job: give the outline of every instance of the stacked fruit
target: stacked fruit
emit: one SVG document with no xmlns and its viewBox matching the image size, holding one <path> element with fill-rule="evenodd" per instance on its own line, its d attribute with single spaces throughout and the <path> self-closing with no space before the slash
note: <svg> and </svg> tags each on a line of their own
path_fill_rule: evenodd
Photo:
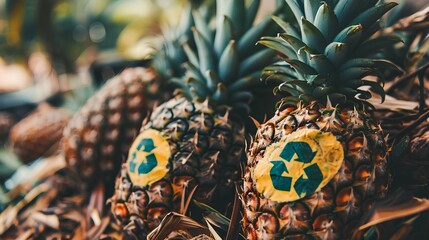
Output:
<svg viewBox="0 0 429 240">
<path fill-rule="evenodd" d="M 127 69 L 117 76 L 111 79 L 76 113 L 64 132 L 64 145 L 65 156 L 69 166 L 85 180 L 91 188 L 100 182 L 108 186 L 113 183 L 122 159 L 127 154 L 131 143 L 141 126 L 142 121 L 153 106 L 167 100 L 173 90 L 167 86 L 167 80 L 182 74 L 183 70 L 182 65 L 187 59 L 181 46 L 182 42 L 190 37 L 190 29 L 193 23 L 191 13 L 194 6 L 190 5 L 183 14 L 181 27 L 173 30 L 166 36 L 161 49 L 155 53 L 151 64 L 145 68 Z"/>
<path fill-rule="evenodd" d="M 185 43 L 184 48 L 189 60 L 184 64 L 186 71 L 184 75 L 172 81 L 178 84 L 179 94 L 156 108 L 143 125 L 141 130 L 130 149 L 127 160 L 124 164 L 115 186 L 115 195 L 111 198 L 112 211 L 125 227 L 126 235 L 142 239 L 148 231 L 158 226 L 166 214 L 171 211 L 187 213 L 187 203 L 192 199 L 209 204 L 220 212 L 227 212 L 235 193 L 235 185 L 240 181 L 240 167 L 243 158 L 246 129 L 242 119 L 243 114 L 249 114 L 249 103 L 252 99 L 251 88 L 262 86 L 259 77 L 264 66 L 274 59 L 274 51 L 253 44 L 264 34 L 269 34 L 273 26 L 269 17 L 253 25 L 258 7 L 259 0 L 248 6 L 242 1 L 218 1 L 218 7 L 214 18 L 204 19 L 201 11 L 196 10 L 192 13 L 196 25 L 192 29 L 195 46 Z M 199 214 L 191 211 L 192 216 Z"/>
<path fill-rule="evenodd" d="M 344 239 L 350 237 L 356 224 L 356 220 L 369 209 L 377 198 L 383 198 L 386 194 L 389 181 L 386 158 L 388 149 L 381 129 L 365 110 L 367 105 L 365 100 L 371 98 L 371 93 L 360 88 L 369 85 L 373 91 L 383 95 L 383 90 L 378 83 L 364 78 L 376 74 L 384 67 L 396 67 L 387 60 L 376 58 L 375 52 L 383 49 L 373 49 L 372 44 L 380 39 L 370 37 L 379 27 L 378 21 L 383 14 L 397 4 L 391 3 L 375 4 L 377 1 L 339 1 L 335 4 L 321 3 L 317 1 L 306 1 L 302 4 L 292 0 L 286 0 L 287 4 L 292 11 L 298 23 L 297 27 L 278 21 L 284 32 L 275 37 L 264 37 L 260 42 L 278 51 L 284 61 L 267 68 L 264 77 L 277 79 L 281 81 L 276 90 L 289 92 L 290 96 L 284 98 L 281 107 L 273 118 L 260 126 L 248 152 L 248 165 L 245 171 L 243 196 L 244 214 L 243 227 L 248 239 L 266 239 L 290 237 L 298 239 L 308 239 L 312 237 L 323 239 Z M 294 102 L 298 102 L 298 107 L 285 107 Z M 385 42 L 382 46 L 388 46 L 389 42 Z"/>
<path fill-rule="evenodd" d="M 114 195 L 108 200 L 113 221 L 120 224 L 120 231 L 125 239 L 182 239 L 219 238 L 217 229 L 230 240 L 240 219 L 244 236 L 248 239 L 359 239 L 361 234 L 358 229 L 365 214 L 373 211 L 388 194 L 391 186 L 403 186 L 401 176 L 427 189 L 428 181 L 425 165 L 429 147 L 428 124 L 422 124 L 411 132 L 411 139 L 402 137 L 407 134 L 400 130 L 397 139 L 389 138 L 380 126 L 370 99 L 374 94 L 385 100 L 384 81 L 393 79 L 404 65 L 401 59 L 388 60 L 387 51 L 404 50 L 398 46 L 402 39 L 382 28 L 381 18 L 397 4 L 373 0 L 280 0 L 274 17 L 268 16 L 257 24 L 255 19 L 260 8 L 260 0 L 208 0 L 199 2 L 193 0 L 184 12 L 184 24 L 166 35 L 161 49 L 155 53 L 152 63 L 145 68 L 128 69 L 106 83 L 73 118 L 64 132 L 64 151 L 69 167 L 92 188 L 100 182 Z M 255 120 L 256 134 L 246 122 L 250 116 L 257 114 L 252 106 L 265 106 L 265 111 L 276 110 L 274 116 L 262 123 Z M 283 97 L 276 105 L 266 100 L 270 97 L 259 93 L 270 89 L 264 82 L 275 83 L 274 93 Z M 392 163 L 393 172 L 388 167 L 389 154 L 412 160 Z M 429 116 L 421 99 L 420 115 L 413 116 L 421 123 Z M 418 62 L 419 72 L 406 72 L 423 78 L 422 62 Z M 419 49 L 425 48 L 429 40 L 419 38 Z M 238 212 L 241 200 L 242 220 Z M 408 161 L 418 165 L 404 166 Z M 401 146 L 407 150 L 397 154 Z M 408 125 L 407 130 L 418 123 Z M 229 223 L 229 231 L 223 229 Z M 414 172 L 416 178 L 409 177 Z"/>
</svg>

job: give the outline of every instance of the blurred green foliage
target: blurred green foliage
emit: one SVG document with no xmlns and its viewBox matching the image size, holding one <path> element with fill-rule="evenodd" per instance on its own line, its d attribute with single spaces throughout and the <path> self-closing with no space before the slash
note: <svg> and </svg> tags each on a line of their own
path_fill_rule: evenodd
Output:
<svg viewBox="0 0 429 240">
<path fill-rule="evenodd" d="M 118 38 L 126 27 L 132 25 L 140 32 L 136 34 L 138 39 L 145 34 L 152 34 L 158 32 L 160 23 L 163 19 L 162 11 L 168 8 L 174 8 L 184 2 L 183 0 L 94 0 L 90 1 L 84 0 L 45 0 L 41 1 L 23 0 L 0 0 L 0 57 L 9 62 L 23 62 L 34 50 L 44 50 L 49 54 L 57 72 L 73 72 L 76 59 L 89 47 L 94 47 L 99 51 L 117 49 L 118 43 Z M 128 44 L 135 44 L 132 40 Z"/>
</svg>

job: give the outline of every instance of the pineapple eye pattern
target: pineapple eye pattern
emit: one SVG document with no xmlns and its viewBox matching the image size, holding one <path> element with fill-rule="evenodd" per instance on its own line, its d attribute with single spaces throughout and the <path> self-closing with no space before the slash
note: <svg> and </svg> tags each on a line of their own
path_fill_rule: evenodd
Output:
<svg viewBox="0 0 429 240">
<path fill-rule="evenodd" d="M 315 192 L 323 180 L 323 174 L 320 169 L 317 163 L 315 163 L 304 168 L 304 171 L 307 177 L 309 178 L 305 179 L 303 174 L 295 181 L 294 185 L 294 189 L 299 196 L 304 195 L 307 193 L 311 193 Z M 289 142 L 283 149 L 280 155 L 280 157 L 288 162 L 295 161 L 303 163 L 311 163 L 318 152 L 316 151 L 313 152 L 310 146 L 307 142 Z M 284 161 L 281 160 L 271 161 L 274 166 L 270 169 L 270 175 L 272 182 L 274 188 L 281 191 L 291 191 L 292 181 L 292 177 L 282 176 L 283 172 L 289 173 L 286 165 Z M 298 158 L 293 158 L 294 156 L 298 156 Z"/>
<path fill-rule="evenodd" d="M 140 133 L 134 141 L 130 149 L 128 157 L 127 166 L 128 173 L 133 184 L 143 187 L 148 185 L 161 179 L 168 173 L 168 162 L 171 155 L 170 148 L 167 140 L 163 137 L 159 131 L 152 129 L 147 129 Z"/>
<path fill-rule="evenodd" d="M 266 197 L 272 200 L 282 202 L 288 202 L 298 200 L 323 188 L 337 173 L 341 166 L 344 159 L 344 151 L 341 144 L 332 133 L 319 131 L 314 129 L 302 129 L 286 136 L 278 142 L 274 143 L 267 147 L 265 156 L 257 164 L 254 171 L 257 190 Z"/>
</svg>

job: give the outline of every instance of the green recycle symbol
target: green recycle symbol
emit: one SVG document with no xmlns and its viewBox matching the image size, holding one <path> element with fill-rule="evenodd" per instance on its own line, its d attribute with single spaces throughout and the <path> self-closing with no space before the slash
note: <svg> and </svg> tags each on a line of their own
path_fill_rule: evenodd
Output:
<svg viewBox="0 0 429 240">
<path fill-rule="evenodd" d="M 156 157 L 153 153 L 146 156 L 146 161 L 141 162 L 141 163 L 138 167 L 138 174 L 146 174 L 152 171 L 157 165 L 157 161 Z M 139 144 L 137 147 L 137 150 L 149 153 L 154 149 L 156 148 L 152 139 L 148 138 L 144 138 Z M 134 172 L 138 163 L 137 162 L 136 155 L 135 151 L 132 155 L 132 159 L 129 163 L 129 168 L 131 172 Z"/>
<path fill-rule="evenodd" d="M 309 179 L 304 179 L 302 174 L 295 183 L 294 188 L 298 195 L 301 196 L 304 194 L 313 193 L 318 188 L 320 184 L 323 180 L 323 175 L 316 162 L 315 163 L 303 169 L 308 178 Z M 304 142 L 289 142 L 284 148 L 281 153 L 280 157 L 289 162 L 292 160 L 304 163 L 310 163 L 314 158 L 317 152 L 313 152 L 311 148 L 308 143 Z M 291 191 L 292 179 L 293 178 L 289 177 L 282 176 L 283 172 L 289 173 L 284 161 L 280 160 L 270 161 L 273 165 L 270 171 L 270 175 L 274 188 L 278 190 L 285 191 Z M 295 159 L 292 159 L 295 155 L 299 156 Z"/>
</svg>

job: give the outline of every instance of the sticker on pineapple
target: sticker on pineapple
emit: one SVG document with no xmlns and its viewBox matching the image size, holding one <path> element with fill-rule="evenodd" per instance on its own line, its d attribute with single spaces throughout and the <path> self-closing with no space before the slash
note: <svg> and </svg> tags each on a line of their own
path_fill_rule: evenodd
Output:
<svg viewBox="0 0 429 240">
<path fill-rule="evenodd" d="M 267 147 L 264 158 L 259 161 L 254 170 L 254 175 L 257 190 L 269 199 L 280 202 L 291 202 L 302 198 L 320 190 L 323 187 L 334 177 L 339 170 L 344 159 L 344 152 L 341 144 L 332 133 L 311 129 L 302 129 L 288 135 L 278 142 Z"/>
<path fill-rule="evenodd" d="M 134 141 L 129 152 L 127 162 L 127 167 L 129 176 L 133 184 L 140 186 L 145 186 L 155 182 L 163 178 L 167 174 L 168 170 L 167 165 L 171 154 L 168 142 L 165 138 L 163 138 L 160 132 L 151 128 L 140 133 Z"/>
</svg>

